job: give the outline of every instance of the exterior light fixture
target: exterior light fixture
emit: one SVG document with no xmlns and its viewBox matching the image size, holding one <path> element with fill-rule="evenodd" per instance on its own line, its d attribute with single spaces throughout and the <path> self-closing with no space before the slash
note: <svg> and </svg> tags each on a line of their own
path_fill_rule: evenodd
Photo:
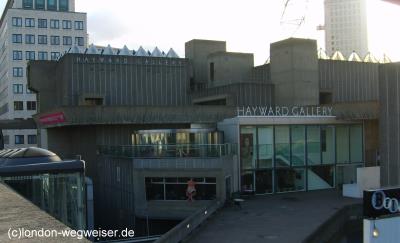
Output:
<svg viewBox="0 0 400 243">
<path fill-rule="evenodd" d="M 190 224 L 187 224 L 187 228 L 190 228 Z"/>
<path fill-rule="evenodd" d="M 208 212 L 206 211 L 204 212 L 205 216 Z"/>
<path fill-rule="evenodd" d="M 373 230 L 372 234 L 374 238 L 380 237 L 379 236 L 379 231 L 376 226 L 375 223 L 375 219 L 373 222 Z"/>
</svg>

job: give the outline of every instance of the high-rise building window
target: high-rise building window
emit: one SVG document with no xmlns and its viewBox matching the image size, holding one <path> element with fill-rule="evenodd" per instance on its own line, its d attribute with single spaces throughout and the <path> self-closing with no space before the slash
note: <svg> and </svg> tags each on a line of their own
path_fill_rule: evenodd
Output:
<svg viewBox="0 0 400 243">
<path fill-rule="evenodd" d="M 24 144 L 24 135 L 15 135 L 15 144 L 18 144 L 16 145 L 20 144 Z"/>
<path fill-rule="evenodd" d="M 35 35 L 27 34 L 25 36 L 25 43 L 28 44 L 35 44 Z"/>
<path fill-rule="evenodd" d="M 75 37 L 75 45 L 82 46 L 84 46 L 84 38 L 82 37 Z"/>
<path fill-rule="evenodd" d="M 26 60 L 35 60 L 35 51 L 26 51 L 25 56 L 26 56 Z"/>
<path fill-rule="evenodd" d="M 68 11 L 69 6 L 68 1 L 69 0 L 59 0 L 59 11 Z"/>
<path fill-rule="evenodd" d="M 82 21 L 75 21 L 75 30 L 83 30 L 84 28 L 84 22 Z"/>
<path fill-rule="evenodd" d="M 58 52 L 51 52 L 51 59 L 52 61 L 57 60 L 58 60 L 58 59 L 60 55 L 60 53 Z"/>
<path fill-rule="evenodd" d="M 35 19 L 33 18 L 25 18 L 25 27 L 35 27 Z"/>
<path fill-rule="evenodd" d="M 55 29 L 59 29 L 59 20 L 55 19 L 51 19 L 50 22 L 50 28 Z"/>
<path fill-rule="evenodd" d="M 23 110 L 23 101 L 14 101 L 14 109 L 15 111 L 19 111 Z"/>
<path fill-rule="evenodd" d="M 15 51 L 14 49 L 13 54 L 13 60 L 22 60 L 22 51 Z"/>
<path fill-rule="evenodd" d="M 26 87 L 26 93 L 28 94 L 32 94 L 33 93 L 29 88 L 27 84 Z"/>
<path fill-rule="evenodd" d="M 63 19 L 62 24 L 63 29 L 71 29 L 72 27 L 72 22 L 69 20 L 64 20 Z"/>
<path fill-rule="evenodd" d="M 38 28 L 47 28 L 47 19 L 38 19 Z"/>
<path fill-rule="evenodd" d="M 38 52 L 38 60 L 48 60 L 48 53 L 46 52 Z"/>
<path fill-rule="evenodd" d="M 52 10 L 56 11 L 57 9 L 57 0 L 47 0 L 47 10 Z"/>
<path fill-rule="evenodd" d="M 38 44 L 47 44 L 47 36 L 45 35 L 38 35 Z"/>
<path fill-rule="evenodd" d="M 12 20 L 12 25 L 15 27 L 22 27 L 22 18 L 20 17 L 13 17 Z"/>
<path fill-rule="evenodd" d="M 37 144 L 37 135 L 28 135 L 28 144 Z"/>
<path fill-rule="evenodd" d="M 36 101 L 27 101 L 27 110 L 36 110 Z"/>
<path fill-rule="evenodd" d="M 13 34 L 12 37 L 12 42 L 15 43 L 22 43 L 22 34 Z"/>
<path fill-rule="evenodd" d="M 23 84 L 13 84 L 13 93 L 16 94 L 23 94 Z"/>
<path fill-rule="evenodd" d="M 45 0 L 36 0 L 35 3 L 35 8 L 38 9 L 45 9 Z"/>
<path fill-rule="evenodd" d="M 13 67 L 13 77 L 23 77 L 23 68 L 21 67 Z"/>
<path fill-rule="evenodd" d="M 50 39 L 51 45 L 60 45 L 60 37 L 58 36 L 51 36 Z"/>
<path fill-rule="evenodd" d="M 63 45 L 72 45 L 72 37 L 70 36 L 63 36 Z"/>
<path fill-rule="evenodd" d="M 28 9 L 32 9 L 33 7 L 33 0 L 23 0 L 23 8 Z"/>
</svg>

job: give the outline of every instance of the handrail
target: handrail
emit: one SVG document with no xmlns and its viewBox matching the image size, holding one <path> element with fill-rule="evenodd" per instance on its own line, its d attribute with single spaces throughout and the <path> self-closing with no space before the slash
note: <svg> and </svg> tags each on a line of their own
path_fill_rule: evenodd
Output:
<svg viewBox="0 0 400 243">
<path fill-rule="evenodd" d="M 98 146 L 98 153 L 100 154 L 114 156 L 134 158 L 173 158 L 182 157 L 195 158 L 220 157 L 235 154 L 235 146 L 232 144 L 175 144 L 171 145 L 126 145 L 114 146 L 102 145 Z"/>
<path fill-rule="evenodd" d="M 197 211 L 193 214 L 184 220 L 172 229 L 163 235 L 157 240 L 153 243 L 176 243 L 180 242 L 188 237 L 195 229 L 212 215 L 220 208 L 224 205 L 219 201 L 213 201 L 213 203 Z"/>
</svg>

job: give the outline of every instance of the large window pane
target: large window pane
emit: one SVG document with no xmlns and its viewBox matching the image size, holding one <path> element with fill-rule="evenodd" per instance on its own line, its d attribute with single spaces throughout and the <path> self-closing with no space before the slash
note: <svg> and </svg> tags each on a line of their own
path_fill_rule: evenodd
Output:
<svg viewBox="0 0 400 243">
<path fill-rule="evenodd" d="M 336 175 L 337 180 L 336 184 L 340 187 L 344 184 L 353 184 L 357 182 L 357 168 L 362 167 L 362 165 L 360 164 L 358 165 L 345 165 L 337 166 L 337 177 Z"/>
<path fill-rule="evenodd" d="M 59 0 L 59 10 L 62 11 L 68 11 L 68 0 Z"/>
<path fill-rule="evenodd" d="M 252 171 L 242 171 L 241 178 L 242 189 L 241 191 L 245 193 L 249 193 L 254 192 L 254 176 Z"/>
<path fill-rule="evenodd" d="M 293 126 L 291 127 L 292 145 L 292 165 L 295 166 L 304 165 L 305 163 L 305 126 Z"/>
<path fill-rule="evenodd" d="M 352 125 L 350 128 L 350 150 L 351 162 L 362 162 L 363 158 L 362 151 L 363 146 L 362 135 L 362 126 L 360 125 Z"/>
<path fill-rule="evenodd" d="M 276 166 L 290 166 L 290 136 L 290 132 L 289 126 L 276 126 L 275 129 L 275 158 Z"/>
<path fill-rule="evenodd" d="M 256 171 L 256 193 L 259 194 L 263 194 L 272 193 L 273 191 L 273 185 L 272 183 L 273 179 L 272 174 L 272 170 L 259 170 L 261 171 Z"/>
<path fill-rule="evenodd" d="M 57 0 L 47 0 L 47 9 L 50 10 L 57 10 Z"/>
<path fill-rule="evenodd" d="M 305 170 L 303 169 L 282 169 L 284 168 L 276 170 L 276 174 L 277 192 L 281 192 L 300 191 L 305 190 Z"/>
<path fill-rule="evenodd" d="M 45 0 L 36 0 L 35 3 L 35 8 L 38 9 L 45 9 Z"/>
<path fill-rule="evenodd" d="M 258 167 L 261 168 L 272 168 L 273 166 L 273 127 L 271 126 L 269 127 L 259 127 L 258 130 L 258 146 L 259 156 Z"/>
<path fill-rule="evenodd" d="M 348 163 L 349 161 L 349 126 L 343 126 L 345 125 L 341 126 L 337 126 L 336 129 L 336 151 L 337 163 Z"/>
<path fill-rule="evenodd" d="M 320 132 L 320 127 L 318 126 L 308 126 L 307 129 L 307 153 L 308 163 L 309 165 L 313 165 L 320 164 L 321 160 L 321 153 Z"/>
<path fill-rule="evenodd" d="M 322 127 L 321 128 L 321 143 L 322 159 L 322 163 L 325 164 L 334 164 L 335 162 L 335 146 L 334 127 L 332 126 L 324 126 Z"/>
<path fill-rule="evenodd" d="M 243 127 L 242 129 L 241 127 L 240 142 L 240 148 L 241 166 L 242 170 L 247 169 L 255 168 L 256 156 L 256 128 L 254 127 Z"/>
<path fill-rule="evenodd" d="M 334 166 L 312 166 L 308 168 L 308 190 L 313 190 L 324 189 L 333 188 L 334 186 Z"/>
</svg>

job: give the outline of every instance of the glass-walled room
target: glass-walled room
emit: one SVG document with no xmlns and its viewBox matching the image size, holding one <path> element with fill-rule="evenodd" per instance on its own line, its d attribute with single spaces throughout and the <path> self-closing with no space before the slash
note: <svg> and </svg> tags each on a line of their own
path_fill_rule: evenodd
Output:
<svg viewBox="0 0 400 243">
<path fill-rule="evenodd" d="M 245 193 L 266 194 L 325 189 L 356 182 L 356 169 L 363 166 L 363 129 L 361 124 L 350 124 L 346 125 L 298 125 L 240 126 L 240 156 L 241 178 L 241 191 Z"/>
</svg>

